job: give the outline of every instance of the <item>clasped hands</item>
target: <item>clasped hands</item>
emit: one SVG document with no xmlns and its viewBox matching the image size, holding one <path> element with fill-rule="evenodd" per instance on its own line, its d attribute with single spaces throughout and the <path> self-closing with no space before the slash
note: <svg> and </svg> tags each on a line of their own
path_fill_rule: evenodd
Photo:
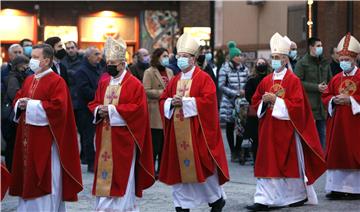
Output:
<svg viewBox="0 0 360 212">
<path fill-rule="evenodd" d="M 172 101 L 171 100 L 171 105 L 175 107 L 182 107 L 183 103 L 182 102 L 182 96 L 178 95 L 174 95 Z"/>
<path fill-rule="evenodd" d="M 271 106 L 275 104 L 276 98 L 277 96 L 275 94 L 267 92 L 265 92 L 265 93 L 262 97 L 262 101 L 265 103 L 270 103 Z"/>
<path fill-rule="evenodd" d="M 344 94 L 340 94 L 336 96 L 335 97 L 333 100 L 334 103 L 340 105 L 349 105 L 351 104 L 350 97 L 349 95 Z"/>
<path fill-rule="evenodd" d="M 101 104 L 98 108 L 98 112 L 97 112 L 100 117 L 103 118 L 108 117 L 109 112 L 108 111 L 108 106 L 102 105 Z"/>
<path fill-rule="evenodd" d="M 17 101 L 19 101 L 18 104 L 18 108 L 21 110 L 26 110 L 27 104 L 30 99 L 31 98 L 26 97 L 25 98 L 21 98 Z"/>
</svg>

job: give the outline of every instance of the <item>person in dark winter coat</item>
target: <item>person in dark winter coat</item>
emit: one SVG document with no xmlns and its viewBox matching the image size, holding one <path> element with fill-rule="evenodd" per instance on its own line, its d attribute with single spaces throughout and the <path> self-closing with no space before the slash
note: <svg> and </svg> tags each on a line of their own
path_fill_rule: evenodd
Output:
<svg viewBox="0 0 360 212">
<path fill-rule="evenodd" d="M 76 72 L 75 77 L 77 79 L 76 86 L 78 93 L 78 106 L 76 115 L 78 120 L 80 120 L 78 130 L 82 141 L 83 157 L 88 165 L 88 171 L 93 173 L 95 153 L 93 144 L 95 132 L 95 126 L 93 123 L 93 115 L 88 108 L 88 103 L 94 99 L 99 80 L 102 73 L 102 70 L 100 65 L 101 55 L 100 51 L 94 47 L 90 47 L 85 50 L 84 59 L 82 64 Z"/>
<path fill-rule="evenodd" d="M 259 58 L 256 62 L 254 67 L 245 86 L 245 97 L 249 104 L 250 106 L 251 104 L 251 100 L 259 84 L 264 77 L 271 72 L 271 68 L 265 59 L 261 58 Z M 254 162 L 255 165 L 255 163 L 257 151 L 258 141 L 258 119 L 256 115 L 256 110 L 250 107 L 249 107 L 247 115 L 247 118 L 245 128 L 245 135 L 244 137 L 252 140 L 252 150 Z"/>
<path fill-rule="evenodd" d="M 13 117 L 14 115 L 13 110 L 12 103 L 18 90 L 21 88 L 22 84 L 27 76 L 27 71 L 29 68 L 29 59 L 24 55 L 17 55 L 12 61 L 11 71 L 10 71 L 8 76 L 5 80 L 6 86 L 7 88 L 4 97 L 2 100 L 2 107 L 6 107 L 8 112 L 2 114 L 2 134 L 6 141 L 5 158 L 6 166 L 10 172 L 12 167 L 13 153 L 16 135 L 16 125 L 13 121 Z M 3 113 L 6 110 L 2 110 Z"/>
</svg>

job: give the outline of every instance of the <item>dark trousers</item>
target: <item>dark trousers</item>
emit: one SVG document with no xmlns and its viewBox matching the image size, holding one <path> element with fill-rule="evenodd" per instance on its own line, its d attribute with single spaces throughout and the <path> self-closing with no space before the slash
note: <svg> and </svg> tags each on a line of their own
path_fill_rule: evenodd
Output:
<svg viewBox="0 0 360 212">
<path fill-rule="evenodd" d="M 74 110 L 75 120 L 77 128 L 77 130 L 80 136 L 80 148 L 81 146 L 80 153 L 80 157 L 82 161 L 86 161 L 86 160 L 84 152 L 85 147 L 84 146 L 84 141 L 83 137 L 84 139 L 83 130 L 81 124 L 81 118 L 79 114 L 79 110 Z"/>
<path fill-rule="evenodd" d="M 153 152 L 154 165 L 155 169 L 155 173 L 159 173 L 160 165 L 161 161 L 161 157 L 163 145 L 164 136 L 163 134 L 163 130 L 161 129 L 151 129 L 152 136 Z M 156 158 L 158 162 L 157 170 L 156 167 Z"/>
<path fill-rule="evenodd" d="M 236 135 L 236 142 L 234 138 L 234 133 L 235 123 L 228 122 L 227 124 L 226 122 L 226 135 L 229 146 L 232 154 L 237 155 L 241 154 L 240 153 L 242 143 L 243 139 L 242 137 Z"/>
<path fill-rule="evenodd" d="M 4 139 L 6 142 L 6 147 L 4 153 L 5 159 L 5 163 L 8 170 L 11 171 L 12 167 L 13 155 L 14 148 L 16 137 L 17 124 L 8 118 L 3 118 L 5 119 L 1 120 L 1 127 L 2 135 Z"/>
<path fill-rule="evenodd" d="M 94 117 L 92 113 L 88 110 L 79 110 L 77 113 L 79 118 L 79 122 L 80 128 L 78 129 L 80 133 L 79 133 L 82 138 L 83 142 L 84 149 L 83 153 L 87 163 L 89 166 L 93 166 L 94 162 L 95 155 L 94 144 L 95 126 L 92 122 Z"/>
<path fill-rule="evenodd" d="M 325 149 L 326 141 L 325 142 L 326 134 L 326 121 L 324 120 L 316 120 L 316 126 L 317 130 L 320 140 L 321 144 L 323 149 Z"/>
</svg>

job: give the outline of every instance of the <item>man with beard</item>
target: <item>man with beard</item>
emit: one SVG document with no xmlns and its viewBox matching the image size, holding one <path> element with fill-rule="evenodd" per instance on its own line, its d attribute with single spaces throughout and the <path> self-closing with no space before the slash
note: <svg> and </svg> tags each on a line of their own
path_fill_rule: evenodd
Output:
<svg viewBox="0 0 360 212">
<path fill-rule="evenodd" d="M 58 37 L 49 37 L 45 42 L 45 43 L 50 45 L 54 50 L 54 54 L 53 65 L 51 68 L 54 72 L 60 75 L 65 81 L 68 86 L 69 86 L 69 81 L 68 76 L 67 69 L 61 62 L 61 61 L 66 55 L 66 51 L 63 47 L 63 44 L 60 38 Z"/>
</svg>

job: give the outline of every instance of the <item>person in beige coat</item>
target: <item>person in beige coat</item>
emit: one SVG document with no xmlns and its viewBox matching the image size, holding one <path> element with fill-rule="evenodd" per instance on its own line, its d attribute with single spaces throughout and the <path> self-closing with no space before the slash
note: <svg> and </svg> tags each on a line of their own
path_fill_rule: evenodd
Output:
<svg viewBox="0 0 360 212">
<path fill-rule="evenodd" d="M 143 83 L 147 96 L 150 119 L 150 124 L 152 136 L 153 148 L 153 152 L 155 172 L 156 176 L 158 175 L 160 165 L 162 148 L 163 146 L 163 127 L 159 109 L 159 99 L 163 91 L 172 77 L 173 77 L 173 72 L 169 69 L 165 67 L 169 65 L 169 54 L 167 50 L 163 48 L 156 48 L 151 56 L 150 67 L 144 72 Z M 156 158 L 159 164 L 156 167 Z"/>
</svg>

